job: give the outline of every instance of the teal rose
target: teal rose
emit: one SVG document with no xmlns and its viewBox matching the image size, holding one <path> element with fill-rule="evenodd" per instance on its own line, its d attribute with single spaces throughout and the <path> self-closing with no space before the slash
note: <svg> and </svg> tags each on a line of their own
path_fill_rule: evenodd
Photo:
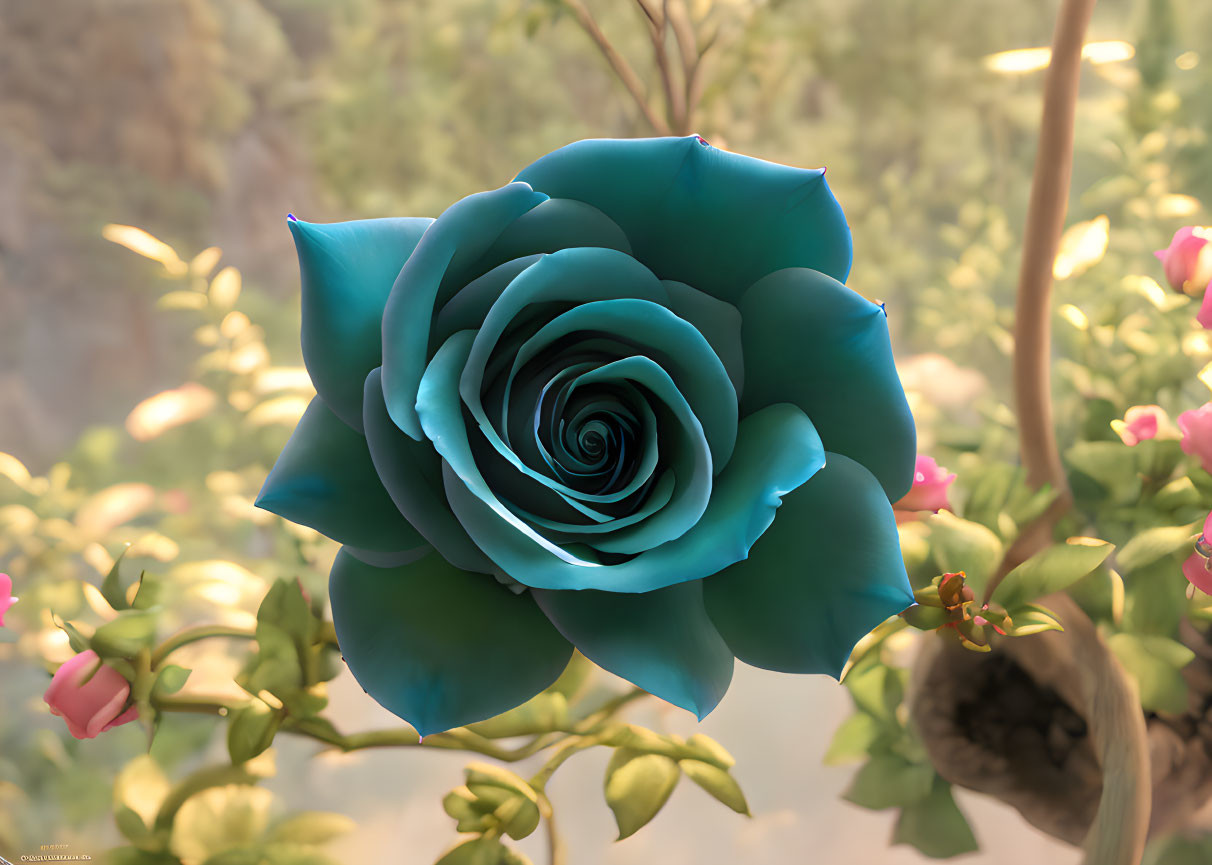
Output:
<svg viewBox="0 0 1212 865">
<path fill-rule="evenodd" d="M 468 196 L 434 219 L 400 218 L 317 224 L 291 220 L 302 273 L 303 358 L 318 392 L 266 481 L 258 505 L 343 543 L 329 578 L 332 613 L 343 657 L 366 692 L 425 734 L 485 719 L 516 706 L 554 682 L 576 648 L 600 666 L 703 718 L 730 684 L 735 658 L 772 671 L 839 673 L 857 639 L 912 602 L 891 505 L 911 489 L 916 432 L 893 362 L 884 310 L 844 285 L 851 259 L 849 230 L 821 170 L 803 170 L 722 151 L 694 137 L 580 141 L 544 156 L 500 189 Z"/>
</svg>

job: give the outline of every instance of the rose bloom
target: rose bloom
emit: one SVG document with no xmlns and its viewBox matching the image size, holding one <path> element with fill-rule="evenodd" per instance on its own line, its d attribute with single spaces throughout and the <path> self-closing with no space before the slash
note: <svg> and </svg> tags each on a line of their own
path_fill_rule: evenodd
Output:
<svg viewBox="0 0 1212 865">
<path fill-rule="evenodd" d="M 51 683 L 44 695 L 44 699 L 53 714 L 63 717 L 72 736 L 80 739 L 91 738 L 116 726 L 130 722 L 138 718 L 135 705 L 123 711 L 130 693 L 130 685 L 124 677 L 110 666 L 102 664 L 87 683 L 80 684 L 100 660 L 94 651 L 86 650 L 66 661 L 56 670 Z"/>
<path fill-rule="evenodd" d="M 1162 262 L 1167 281 L 1174 290 L 1192 296 L 1202 296 L 1212 279 L 1212 228 L 1187 226 L 1176 231 L 1167 249 L 1155 251 L 1155 256 Z"/>
<path fill-rule="evenodd" d="M 438 216 L 319 224 L 290 219 L 302 273 L 302 354 L 317 393 L 266 481 L 257 504 L 344 544 L 328 579 L 331 610 L 342 655 L 367 693 L 426 734 L 481 720 L 517 706 L 555 681 L 576 648 L 595 663 L 701 718 L 720 702 L 738 659 L 773 671 L 839 674 L 858 638 L 912 602 L 891 504 L 911 489 L 916 445 L 914 422 L 894 366 L 884 308 L 844 285 L 851 259 L 849 229 L 820 169 L 794 168 L 727 152 L 693 137 L 580 141 L 542 157 L 505 186 L 464 198 Z"/>
<path fill-rule="evenodd" d="M 1177 423 L 1182 435 L 1181 442 L 1182 450 L 1189 455 L 1196 456 L 1204 470 L 1212 473 L 1212 402 L 1205 404 L 1198 409 L 1183 412 L 1178 416 Z"/>
<path fill-rule="evenodd" d="M 925 455 L 917 455 L 913 483 L 909 492 L 893 505 L 897 522 L 902 523 L 922 519 L 927 511 L 937 513 L 939 509 L 950 508 L 948 497 L 948 487 L 956 480 L 956 475 L 939 466 L 933 458 Z"/>
<path fill-rule="evenodd" d="M 8 609 L 19 599 L 12 595 L 12 581 L 9 575 L 0 572 L 0 626 L 4 626 L 4 616 Z"/>
<path fill-rule="evenodd" d="M 1198 589 L 1206 594 L 1212 594 L 1212 561 L 1209 557 L 1212 553 L 1212 544 L 1209 544 L 1208 536 L 1212 534 L 1212 513 L 1209 513 L 1204 523 L 1202 532 L 1196 544 L 1196 549 L 1183 563 L 1182 570 L 1185 577 Z"/>
<path fill-rule="evenodd" d="M 1128 408 L 1123 419 L 1112 421 L 1111 426 L 1126 445 L 1134 446 L 1143 441 L 1160 437 L 1175 437 L 1176 434 L 1167 414 L 1159 405 L 1141 405 Z"/>
</svg>

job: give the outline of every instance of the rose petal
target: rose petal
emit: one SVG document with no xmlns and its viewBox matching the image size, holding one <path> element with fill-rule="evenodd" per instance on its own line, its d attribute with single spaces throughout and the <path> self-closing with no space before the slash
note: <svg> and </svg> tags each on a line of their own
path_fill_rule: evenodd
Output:
<svg viewBox="0 0 1212 865">
<path fill-rule="evenodd" d="M 1208 559 L 1193 551 L 1183 563 L 1182 570 L 1185 577 L 1198 589 L 1206 594 L 1212 594 L 1212 571 L 1208 570 Z"/>
<path fill-rule="evenodd" d="M 365 437 L 343 423 L 318 396 L 312 401 L 268 476 L 256 501 L 257 506 L 297 523 L 311 527 L 334 540 L 373 552 L 398 552 L 425 546 L 426 540 L 408 522 L 396 507 L 376 472 Z"/>
<path fill-rule="evenodd" d="M 734 669 L 734 657 L 708 617 L 702 599 L 702 581 L 690 581 L 648 593 L 635 594 L 595 591 L 561 591 L 533 590 L 537 604 L 565 637 L 592 661 L 666 701 L 691 711 L 701 720 L 717 705 L 729 686 Z"/>
<path fill-rule="evenodd" d="M 721 573 L 704 580 L 704 596 L 709 615 L 738 659 L 755 666 L 785 672 L 822 672 L 838 677 L 855 643 L 885 619 L 913 604 L 891 507 L 877 480 L 860 464 L 840 454 L 827 453 L 825 467 L 804 484 L 786 495 L 773 523 L 749 552 L 749 556 Z"/>
<path fill-rule="evenodd" d="M 466 571 L 490 573 L 495 570 L 493 564 L 471 541 L 451 511 L 442 488 L 440 460 L 428 439 L 418 442 L 405 435 L 388 416 L 381 383 L 381 370 L 375 369 L 366 378 L 364 402 L 364 424 L 369 451 L 376 473 L 399 511 L 425 540 L 454 566 Z"/>
<path fill-rule="evenodd" d="M 787 267 L 810 267 L 844 280 L 849 270 L 851 255 L 850 234 L 841 210 L 826 184 L 823 169 L 805 170 L 715 149 L 696 135 L 683 138 L 578 141 L 546 155 L 522 171 L 516 178 L 555 198 L 575 199 L 595 206 L 621 227 L 630 241 L 636 257 L 664 279 L 677 280 L 733 303 L 747 287 L 771 271 Z"/>
<path fill-rule="evenodd" d="M 431 325 L 436 308 L 447 300 L 439 295 L 447 271 L 460 269 L 477 260 L 499 237 L 509 224 L 548 198 L 524 183 L 511 183 L 499 189 L 467 196 L 444 211 L 426 232 L 399 274 L 388 298 L 382 321 L 382 375 L 385 400 L 390 417 L 402 430 L 419 441 L 422 433 L 415 411 L 416 394 L 426 363 Z"/>
<path fill-rule="evenodd" d="M 302 347 L 305 363 L 318 394 L 338 417 L 360 432 L 362 384 L 368 372 L 381 364 L 381 331 L 384 308 L 395 279 L 433 219 L 423 218 L 388 218 L 321 224 L 290 220 L 289 225 L 296 244 L 302 281 Z"/>
<path fill-rule="evenodd" d="M 445 462 L 444 478 L 451 507 L 477 543 L 509 576 L 531 587 L 555 589 L 597 589 L 619 592 L 645 592 L 708 576 L 745 557 L 752 545 L 772 522 L 782 496 L 806 481 L 824 465 L 824 451 L 809 419 L 793 405 L 780 404 L 762 410 L 740 422 L 736 449 L 726 469 L 715 480 L 709 505 L 693 528 L 681 536 L 620 564 L 606 565 L 581 558 L 545 540 L 502 506 L 503 516 L 494 505 L 469 490 L 467 482 Z"/>
<path fill-rule="evenodd" d="M 733 304 L 725 302 L 685 284 L 669 280 L 661 280 L 668 293 L 670 310 L 679 317 L 691 323 L 705 338 L 726 369 L 738 398 L 743 393 L 744 377 L 744 366 L 742 336 L 742 320 L 739 312 Z"/>
<path fill-rule="evenodd" d="M 752 286 L 740 300 L 747 385 L 741 406 L 742 416 L 774 402 L 789 401 L 800 407 L 816 425 L 826 449 L 857 460 L 880 481 L 890 502 L 898 500 L 911 489 L 916 455 L 916 433 L 912 416 L 894 364 L 884 311 L 827 275 L 811 270 L 797 268 L 777 271 Z"/>
<path fill-rule="evenodd" d="M 329 579 L 333 620 L 342 654 L 359 684 L 378 702 L 426 735 L 491 717 L 516 707 L 552 683 L 567 665 L 572 649 L 539 609 L 529 593 L 515 594 L 486 575 L 463 572 L 435 553 L 401 568 L 375 569 L 343 551 L 338 554 Z"/>
</svg>

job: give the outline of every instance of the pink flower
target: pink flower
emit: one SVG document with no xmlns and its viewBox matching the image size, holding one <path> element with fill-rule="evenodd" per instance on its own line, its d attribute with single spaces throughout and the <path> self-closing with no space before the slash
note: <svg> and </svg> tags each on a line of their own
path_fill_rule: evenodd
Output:
<svg viewBox="0 0 1212 865">
<path fill-rule="evenodd" d="M 1162 262 L 1167 280 L 1174 290 L 1193 296 L 1201 295 L 1212 281 L 1212 246 L 1208 245 L 1212 237 L 1212 231 L 1194 226 L 1180 228 L 1174 235 L 1168 248 L 1154 252 L 1157 258 Z"/>
<path fill-rule="evenodd" d="M 918 454 L 916 461 L 913 484 L 909 492 L 892 506 L 898 523 L 921 519 L 924 511 L 936 512 L 942 508 L 951 508 L 947 496 L 947 488 L 955 480 L 956 475 L 939 466 L 932 457 Z"/>
<path fill-rule="evenodd" d="M 7 611 L 18 599 L 11 594 L 12 586 L 12 581 L 8 574 L 0 573 L 0 626 L 4 625 L 4 615 Z"/>
<path fill-rule="evenodd" d="M 1178 416 L 1177 423 L 1182 434 L 1181 447 L 1184 452 L 1197 457 L 1205 471 L 1212 472 L 1212 403 L 1206 403 L 1198 409 L 1183 412 Z"/>
<path fill-rule="evenodd" d="M 78 739 L 92 738 L 113 727 L 137 719 L 137 709 L 133 706 L 122 712 L 130 693 L 130 685 L 123 676 L 111 667 L 103 664 L 85 685 L 80 682 L 93 670 L 99 659 L 94 651 L 87 650 L 76 655 L 61 665 L 55 673 L 44 697 L 52 713 L 63 717 L 71 734 Z"/>
<path fill-rule="evenodd" d="M 1161 427 L 1171 427 L 1168 416 L 1162 408 L 1156 405 L 1131 406 L 1126 412 L 1123 420 L 1112 421 L 1112 427 L 1126 445 L 1134 446 L 1141 441 L 1156 438 Z"/>
<path fill-rule="evenodd" d="M 1212 561 L 1209 557 L 1212 553 L 1212 546 L 1207 539 L 1212 533 L 1212 512 L 1205 519 L 1202 532 L 1195 545 L 1195 550 L 1183 563 L 1182 570 L 1185 577 L 1197 588 L 1206 594 L 1212 594 Z"/>
</svg>

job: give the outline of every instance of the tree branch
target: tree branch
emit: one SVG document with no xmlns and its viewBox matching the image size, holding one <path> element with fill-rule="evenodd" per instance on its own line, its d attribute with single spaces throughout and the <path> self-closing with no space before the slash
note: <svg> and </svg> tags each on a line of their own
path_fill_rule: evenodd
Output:
<svg viewBox="0 0 1212 865">
<path fill-rule="evenodd" d="M 632 68 L 607 38 L 582 0 L 563 0 L 565 6 L 573 13 L 582 29 L 590 36 L 617 76 L 627 89 L 651 126 L 660 135 L 670 135 L 669 125 L 652 108 L 648 102 L 643 84 Z"/>
</svg>

